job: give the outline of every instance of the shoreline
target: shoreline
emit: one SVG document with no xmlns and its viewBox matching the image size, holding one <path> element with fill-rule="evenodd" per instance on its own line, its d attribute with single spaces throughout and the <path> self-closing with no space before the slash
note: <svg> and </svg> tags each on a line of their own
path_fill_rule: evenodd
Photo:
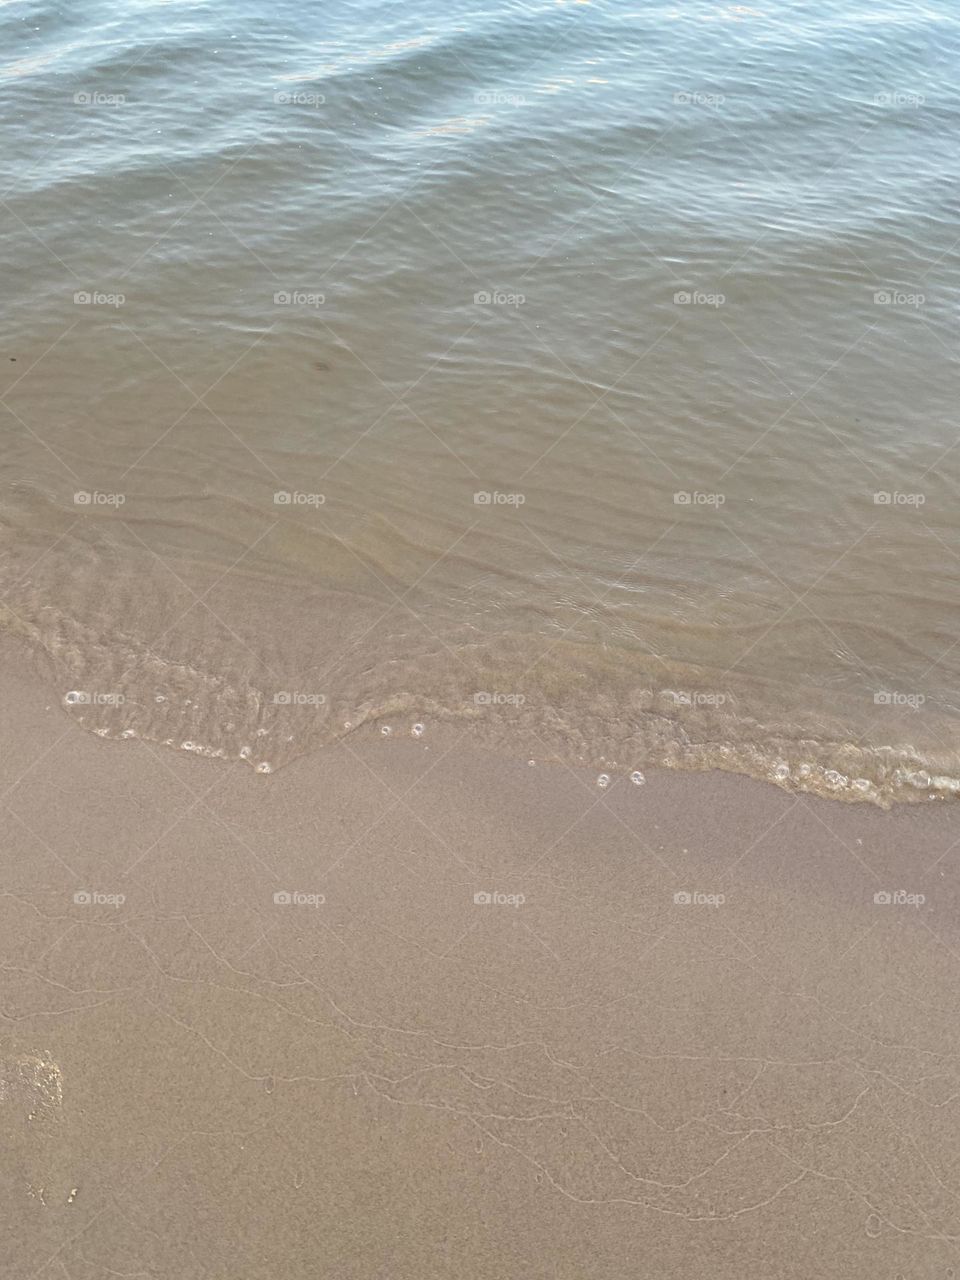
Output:
<svg viewBox="0 0 960 1280">
<path fill-rule="evenodd" d="M 960 797 L 956 761 L 942 746 L 924 751 L 913 741 L 867 747 L 842 735 L 839 719 L 828 736 L 815 739 L 797 689 L 777 718 L 762 726 L 743 713 L 718 721 L 716 712 L 683 703 L 697 697 L 665 689 L 641 694 L 587 684 L 576 716 L 560 694 L 556 704 L 515 694 L 457 692 L 451 685 L 432 694 L 415 684 L 393 692 L 374 674 L 370 688 L 351 697 L 289 691 L 305 680 L 288 674 L 284 693 L 196 669 L 192 664 L 117 652 L 92 670 L 81 660 L 76 643 L 54 653 L 38 635 L 0 634 L 0 664 L 40 680 L 47 692 L 39 694 L 97 737 L 144 742 L 215 762 L 244 762 L 257 773 L 271 774 L 346 742 L 355 745 L 371 732 L 403 736 L 419 721 L 465 737 L 473 747 L 518 760 L 541 758 L 572 769 L 588 768 L 620 778 L 657 769 L 697 776 L 716 772 L 773 785 L 791 795 L 819 796 L 845 804 L 866 804 L 885 810 Z M 476 679 L 496 686 L 493 672 L 477 663 Z"/>
</svg>

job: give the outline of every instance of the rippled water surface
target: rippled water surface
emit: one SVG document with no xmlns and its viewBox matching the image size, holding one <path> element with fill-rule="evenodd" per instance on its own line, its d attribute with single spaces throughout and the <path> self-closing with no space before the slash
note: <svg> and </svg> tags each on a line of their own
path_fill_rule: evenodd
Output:
<svg viewBox="0 0 960 1280">
<path fill-rule="evenodd" d="M 28 641 L 67 712 L 101 734 L 139 736 L 272 769 L 373 719 L 399 733 L 442 716 L 488 738 L 627 771 L 648 763 L 730 768 L 805 789 L 881 802 L 950 793 L 960 785 L 960 520 L 958 516 L 958 10 L 914 3 L 726 4 L 347 2 L 42 4 L 9 0 L 0 7 L 0 175 L 5 304 L 0 315 L 0 627 Z"/>
</svg>

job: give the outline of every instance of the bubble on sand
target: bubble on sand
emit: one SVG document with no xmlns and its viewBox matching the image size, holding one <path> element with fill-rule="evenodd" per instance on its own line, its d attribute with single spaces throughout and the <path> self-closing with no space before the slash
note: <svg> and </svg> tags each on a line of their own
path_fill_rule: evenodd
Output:
<svg viewBox="0 0 960 1280">
<path fill-rule="evenodd" d="M 166 695 L 161 694 L 154 694 L 154 700 L 156 704 L 161 704 L 167 701 Z"/>
<path fill-rule="evenodd" d="M 635 770 L 630 774 L 630 779 L 633 784 L 639 786 L 644 784 L 646 780 L 644 775 L 640 770 Z"/>
<path fill-rule="evenodd" d="M 420 723 L 415 723 L 411 729 L 412 736 L 417 737 L 422 736 L 425 730 L 424 724 Z"/>
<path fill-rule="evenodd" d="M 240 750 L 239 754 L 241 759 L 248 760 L 251 755 L 251 748 L 248 746 L 243 746 Z"/>
<path fill-rule="evenodd" d="M 392 732 L 391 726 L 387 725 L 382 725 L 380 731 L 382 736 L 390 736 Z"/>
<path fill-rule="evenodd" d="M 261 761 L 256 764 L 255 771 L 260 774 L 268 774 L 272 772 L 272 765 L 267 761 Z"/>
<path fill-rule="evenodd" d="M 781 761 L 775 765 L 773 772 L 773 776 L 776 780 L 783 781 L 790 777 L 790 769 L 788 763 Z"/>
<path fill-rule="evenodd" d="M 880 1235 L 882 1226 L 880 1217 L 876 1213 L 872 1213 L 866 1218 L 865 1231 L 868 1237 L 875 1238 Z"/>
<path fill-rule="evenodd" d="M 604 773 L 599 775 L 596 780 L 596 785 L 602 789 L 608 788 L 611 780 L 609 775 Z"/>
</svg>

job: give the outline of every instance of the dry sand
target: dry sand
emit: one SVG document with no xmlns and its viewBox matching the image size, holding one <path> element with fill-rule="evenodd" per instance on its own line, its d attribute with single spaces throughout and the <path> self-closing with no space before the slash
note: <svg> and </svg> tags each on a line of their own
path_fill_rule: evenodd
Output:
<svg viewBox="0 0 960 1280">
<path fill-rule="evenodd" d="M 799 797 L 730 776 L 659 773 L 599 789 L 594 773 L 482 753 L 441 725 L 357 737 L 267 777 L 135 742 L 102 741 L 78 728 L 12 654 L 3 666 L 0 1098 L 0 1275 L 15 1280 L 104 1280 L 115 1275 L 183 1280 L 352 1280 L 796 1277 L 947 1279 L 960 1267 L 958 809 L 941 803 L 893 813 Z M 874 903 L 876 892 L 924 894 L 922 905 Z M 324 902 L 274 903 L 277 892 L 323 896 Z M 722 904 L 674 902 L 680 892 L 723 897 Z M 474 903 L 484 891 L 525 901 Z M 124 901 L 74 901 L 79 892 Z"/>
</svg>

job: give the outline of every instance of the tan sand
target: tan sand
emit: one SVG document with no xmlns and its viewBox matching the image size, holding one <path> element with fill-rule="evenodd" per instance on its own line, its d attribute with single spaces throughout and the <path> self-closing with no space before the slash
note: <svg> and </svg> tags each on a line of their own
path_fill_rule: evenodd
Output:
<svg viewBox="0 0 960 1280">
<path fill-rule="evenodd" d="M 3 676 L 0 1096 L 0 1275 L 16 1280 L 104 1280 L 115 1275 L 183 1280 L 362 1280 L 766 1277 L 948 1278 L 960 1267 L 960 1062 L 957 808 L 941 804 L 893 812 L 830 803 L 725 775 L 651 774 L 642 786 L 486 753 L 429 720 L 420 739 L 399 721 L 390 736 L 362 735 L 267 777 L 137 742 L 104 741 L 82 731 L 11 656 Z M 926 901 L 876 903 L 873 895 L 901 891 Z M 326 899 L 275 903 L 278 892 Z"/>
</svg>

